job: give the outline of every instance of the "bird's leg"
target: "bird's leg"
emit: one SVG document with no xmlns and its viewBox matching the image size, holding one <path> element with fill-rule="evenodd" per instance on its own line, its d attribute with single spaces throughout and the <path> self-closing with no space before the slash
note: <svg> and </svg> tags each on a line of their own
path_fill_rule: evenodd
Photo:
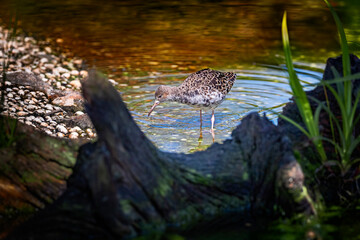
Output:
<svg viewBox="0 0 360 240">
<path fill-rule="evenodd" d="M 215 118 L 214 114 L 214 110 L 212 110 L 211 125 L 211 132 L 213 140 L 214 143 L 215 139 L 215 135 L 213 125 L 214 127 Z"/>
<path fill-rule="evenodd" d="M 200 128 L 202 128 L 202 109 L 200 109 Z"/>
<path fill-rule="evenodd" d="M 212 111 L 211 124 L 211 132 L 214 132 L 214 128 L 213 130 L 215 120 L 214 111 L 213 109 Z"/>
</svg>

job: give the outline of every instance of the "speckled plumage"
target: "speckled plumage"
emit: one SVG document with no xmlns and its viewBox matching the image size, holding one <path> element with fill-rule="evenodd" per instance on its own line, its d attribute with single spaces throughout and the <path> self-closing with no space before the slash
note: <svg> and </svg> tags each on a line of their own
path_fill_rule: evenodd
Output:
<svg viewBox="0 0 360 240">
<path fill-rule="evenodd" d="M 181 85 L 175 87 L 167 86 L 159 86 L 155 93 L 155 102 L 148 115 L 150 116 L 151 113 L 156 106 L 162 102 L 167 101 L 173 101 L 182 103 L 202 109 L 210 109 L 214 110 L 225 98 L 227 94 L 231 89 L 236 79 L 236 73 L 224 72 L 208 69 L 203 69 L 188 76 Z M 212 129 L 214 120 L 212 119 Z M 213 117 L 214 119 L 214 111 L 213 113 Z M 201 111 L 200 116 L 201 118 Z"/>
</svg>

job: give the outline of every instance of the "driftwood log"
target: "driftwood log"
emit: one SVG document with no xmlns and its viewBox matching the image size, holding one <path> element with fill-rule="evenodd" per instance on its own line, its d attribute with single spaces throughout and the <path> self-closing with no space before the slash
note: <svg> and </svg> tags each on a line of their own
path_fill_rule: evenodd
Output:
<svg viewBox="0 0 360 240">
<path fill-rule="evenodd" d="M 79 151 L 77 161 L 72 174 L 67 183 L 67 189 L 61 197 L 15 231 L 8 239 L 118 239 L 135 237 L 141 235 L 151 237 L 152 233 L 172 230 L 179 231 L 185 230 L 202 221 L 234 214 L 248 217 L 291 215 L 295 213 L 314 214 L 315 210 L 304 183 L 304 174 L 294 156 L 293 149 L 297 151 L 307 174 L 307 182 L 311 188 L 315 185 L 319 186 L 325 202 L 337 204 L 342 192 L 349 191 L 358 199 L 358 191 L 355 186 L 359 185 L 358 180 L 336 175 L 335 169 L 327 168 L 316 182 L 314 168 L 321 167 L 316 153 L 309 140 L 291 125 L 279 119 L 279 126 L 275 126 L 271 122 L 255 113 L 249 114 L 233 132 L 230 139 L 221 144 L 215 144 L 205 151 L 192 154 L 179 154 L 162 152 L 155 147 L 141 131 L 135 123 L 118 93 L 108 82 L 91 71 L 88 81 L 83 83 L 83 88 L 87 111 L 98 133 L 98 142 L 83 145 Z M 341 58 L 328 59 L 324 75 L 325 80 L 333 78 L 331 66 L 342 72 Z M 295 103 L 289 103 L 284 110 L 284 114 L 301 123 Z M 324 101 L 324 87 L 318 87 L 306 94 Z M 321 128 L 325 134 L 329 127 L 326 114 L 321 113 Z M 353 73 L 359 72 L 359 59 L 351 55 Z M 336 113 L 336 104 L 330 95 L 330 103 Z M 333 152 L 331 147 L 327 146 L 329 157 Z M 354 89 L 358 89 L 359 82 L 354 81 Z M 316 109 L 316 103 L 312 101 L 312 108 Z M 356 171 L 358 165 L 351 170 Z"/>
<path fill-rule="evenodd" d="M 72 176 L 68 179 L 67 189 L 58 200 L 15 231 L 8 239 L 118 239 L 135 237 L 141 235 L 150 236 L 155 232 L 170 230 L 182 231 L 202 220 L 234 213 L 251 216 L 272 216 L 297 213 L 314 214 L 314 209 L 311 200 L 303 183 L 304 176 L 300 167 L 293 155 L 291 142 L 278 127 L 274 125 L 265 117 L 261 117 L 256 113 L 249 114 L 232 133 L 232 138 L 221 144 L 215 144 L 205 151 L 192 154 L 179 154 L 162 152 L 153 145 L 135 123 L 117 91 L 106 81 L 94 72 L 90 72 L 88 80 L 83 83 L 83 94 L 86 101 L 86 109 L 98 133 L 98 140 L 94 143 L 89 143 L 81 147 Z"/>
</svg>

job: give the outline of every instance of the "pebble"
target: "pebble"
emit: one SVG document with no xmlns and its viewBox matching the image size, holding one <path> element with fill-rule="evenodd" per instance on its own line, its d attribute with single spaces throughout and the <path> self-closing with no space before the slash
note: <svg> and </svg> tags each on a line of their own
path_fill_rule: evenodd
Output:
<svg viewBox="0 0 360 240">
<path fill-rule="evenodd" d="M 70 75 L 77 76 L 79 75 L 79 71 L 75 70 L 72 70 L 70 73 L 72 74 Z"/>
<path fill-rule="evenodd" d="M 51 111 L 55 108 L 52 107 L 54 106 L 50 104 L 46 104 L 45 107 L 46 109 Z"/>
<path fill-rule="evenodd" d="M 65 136 L 63 133 L 59 132 L 58 131 L 57 136 L 61 138 Z"/>
<path fill-rule="evenodd" d="M 68 132 L 68 130 L 62 125 L 57 125 L 56 128 L 56 130 L 62 133 L 67 134 Z"/>
<path fill-rule="evenodd" d="M 60 90 L 68 91 L 81 88 L 81 84 L 80 80 L 88 76 L 87 70 L 79 70 L 82 66 L 84 60 L 76 58 L 71 59 L 68 54 L 62 53 L 57 56 L 52 54 L 52 49 L 46 41 L 39 42 L 40 45 L 36 45 L 37 43 L 34 38 L 30 37 L 17 36 L 12 51 L 13 56 L 9 59 L 9 71 L 21 71 L 35 74 L 43 81 Z M 58 123 L 67 119 L 72 115 L 65 111 L 60 107 L 50 103 L 50 100 L 44 92 L 38 91 L 34 91 L 31 87 L 18 84 L 14 85 L 9 81 L 5 81 L 5 95 L 4 110 L 2 113 L 18 119 L 20 121 L 39 129 L 52 136 L 67 137 L 71 139 L 95 137 L 96 133 L 90 128 L 85 131 L 78 126 L 73 127 L 67 126 L 63 123 Z M 0 26 L 0 43 L 5 44 L 3 32 L 6 30 Z M 74 95 L 64 99 L 73 101 L 80 98 Z M 74 115 L 79 116 L 85 114 L 83 111 L 77 111 Z M 112 79 L 110 79 L 112 85 L 118 84 Z M 0 52 L 1 57 L 8 57 L 2 52 Z"/>
<path fill-rule="evenodd" d="M 25 94 L 24 90 L 19 90 L 18 93 L 20 96 L 24 96 Z"/>
<path fill-rule="evenodd" d="M 92 138 L 94 137 L 94 134 L 90 128 L 86 129 L 86 132 L 89 137 Z"/>
<path fill-rule="evenodd" d="M 33 121 L 31 120 L 35 119 L 35 117 L 31 115 L 32 116 L 26 117 L 26 121 Z"/>
<path fill-rule="evenodd" d="M 66 79 L 69 79 L 70 77 L 70 73 L 68 72 L 66 72 L 61 75 L 61 76 Z M 67 83 L 66 81 L 65 85 Z"/>
<path fill-rule="evenodd" d="M 73 132 L 69 134 L 69 138 L 72 139 L 76 139 L 80 136 L 79 135 L 77 132 Z"/>
<path fill-rule="evenodd" d="M 52 132 L 49 130 L 45 130 L 45 133 L 49 134 L 47 135 L 52 135 Z"/>
<path fill-rule="evenodd" d="M 70 85 L 75 88 L 78 89 L 82 88 L 81 87 L 81 82 L 78 80 L 74 80 L 70 82 Z"/>
<path fill-rule="evenodd" d="M 41 58 L 40 61 L 40 63 L 45 64 L 43 63 L 48 63 L 48 59 L 46 58 Z"/>
<path fill-rule="evenodd" d="M 84 114 L 85 113 L 81 111 L 77 111 L 76 113 L 75 111 L 75 115 L 79 116 Z"/>
<path fill-rule="evenodd" d="M 48 127 L 49 126 L 48 123 L 44 122 L 42 122 L 41 121 L 40 126 L 44 127 Z"/>
<path fill-rule="evenodd" d="M 28 113 L 23 111 L 19 111 L 21 112 L 17 112 L 17 115 L 21 117 L 24 116 L 28 115 Z"/>
<path fill-rule="evenodd" d="M 27 110 L 29 111 L 33 111 L 37 109 L 37 106 L 31 104 L 27 106 Z"/>
<path fill-rule="evenodd" d="M 83 130 L 79 127 L 77 126 L 76 126 L 72 128 L 68 131 L 72 133 L 73 132 L 79 132 Z"/>
</svg>

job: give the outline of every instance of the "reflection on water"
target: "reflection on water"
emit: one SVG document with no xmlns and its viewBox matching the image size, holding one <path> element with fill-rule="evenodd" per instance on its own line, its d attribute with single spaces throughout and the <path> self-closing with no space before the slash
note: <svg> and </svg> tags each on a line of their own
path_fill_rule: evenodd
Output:
<svg viewBox="0 0 360 240">
<path fill-rule="evenodd" d="M 142 129 L 157 146 L 166 151 L 179 152 L 189 152 L 198 149 L 203 149 L 212 144 L 212 136 L 210 132 L 211 122 L 210 123 L 211 111 L 203 113 L 203 139 L 199 145 L 200 127 L 199 110 L 183 104 L 166 102 L 159 105 L 149 118 L 147 114 L 152 105 L 154 98 L 154 93 L 159 83 L 170 85 L 179 85 L 186 77 L 186 75 L 180 75 L 176 78 L 173 74 L 169 76 L 165 75 L 160 75 L 148 82 L 143 82 L 130 88 L 121 89 L 123 98 L 131 111 L 133 116 Z M 270 119 L 276 120 L 276 115 L 271 111 L 280 112 L 283 106 L 291 96 L 286 72 L 282 67 L 267 65 L 265 66 L 246 66 L 243 70 L 233 69 L 224 69 L 224 71 L 232 71 L 237 73 L 237 79 L 232 89 L 223 103 L 215 109 L 215 138 L 216 142 L 221 142 L 225 139 L 229 138 L 232 131 L 240 122 L 243 117 L 251 111 L 265 112 Z M 314 83 L 321 79 L 324 66 L 323 64 L 316 65 L 310 70 L 298 69 L 299 78 L 303 81 L 304 84 Z"/>
<path fill-rule="evenodd" d="M 216 142 L 226 139 L 249 111 L 265 111 L 272 120 L 277 118 L 268 109 L 279 112 L 290 96 L 285 72 L 279 66 L 284 63 L 281 44 L 280 23 L 284 9 L 288 12 L 290 36 L 301 79 L 305 82 L 316 82 L 320 77 L 327 57 L 339 55 L 336 27 L 328 10 L 322 1 L 302 0 L 243 0 L 239 1 L 227 0 L 216 1 L 206 0 L 165 1 L 111 0 L 105 2 L 94 0 L 50 0 L 46 1 L 28 0 L 2 0 L 0 15 L 5 22 L 13 12 L 17 12 L 20 25 L 27 31 L 39 37 L 44 37 L 60 45 L 62 51 L 67 48 L 75 55 L 85 59 L 90 66 L 95 65 L 119 83 L 118 86 L 136 121 L 151 140 L 164 151 L 187 152 L 205 148 L 213 142 L 209 132 L 211 112 L 205 112 L 203 122 L 203 140 L 199 143 L 199 111 L 188 106 L 175 103 L 167 103 L 160 105 L 149 119 L 146 115 L 153 101 L 153 95 L 158 84 L 176 85 L 181 83 L 189 73 L 208 67 L 224 71 L 235 71 L 238 75 L 236 83 L 224 102 L 215 110 Z M 357 30 L 360 24 L 358 1 L 337 1 L 337 8 L 351 40 L 355 42 L 358 38 Z"/>
</svg>

